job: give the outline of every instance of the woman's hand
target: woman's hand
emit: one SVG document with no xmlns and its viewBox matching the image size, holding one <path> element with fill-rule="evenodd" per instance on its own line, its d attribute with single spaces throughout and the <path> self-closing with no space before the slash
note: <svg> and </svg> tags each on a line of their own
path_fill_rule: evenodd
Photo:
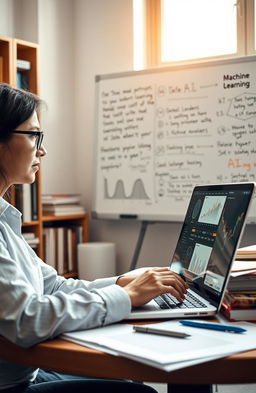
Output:
<svg viewBox="0 0 256 393">
<path fill-rule="evenodd" d="M 132 306 L 137 307 L 145 304 L 154 298 L 164 293 L 169 293 L 177 298 L 178 301 L 184 301 L 184 296 L 187 291 L 188 286 L 181 277 L 177 274 L 171 271 L 167 268 L 155 268 L 147 271 L 137 276 L 122 276 L 117 280 L 117 284 L 123 287 L 129 295 L 131 300 Z"/>
<path fill-rule="evenodd" d="M 122 287 L 126 286 L 128 284 L 132 281 L 137 277 L 139 276 L 137 275 L 128 275 L 126 276 L 122 276 L 118 277 L 117 282 L 116 280 L 116 284 Z"/>
</svg>

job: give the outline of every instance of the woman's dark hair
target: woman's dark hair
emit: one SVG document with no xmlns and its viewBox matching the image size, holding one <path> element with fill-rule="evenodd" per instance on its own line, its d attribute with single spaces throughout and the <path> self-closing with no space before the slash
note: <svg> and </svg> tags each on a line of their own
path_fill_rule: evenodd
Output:
<svg viewBox="0 0 256 393">
<path fill-rule="evenodd" d="M 4 83 L 0 83 L 0 143 L 7 141 L 11 138 L 11 131 L 17 128 L 18 126 L 31 117 L 34 111 L 38 111 L 39 107 L 42 103 L 40 99 L 35 95 L 27 91 L 22 90 L 14 88 L 9 85 Z"/>
<path fill-rule="evenodd" d="M 0 83 L 0 143 L 4 143 L 9 141 L 12 136 L 12 131 L 18 127 L 21 124 L 27 120 L 33 115 L 34 111 L 38 111 L 42 103 L 42 101 L 35 95 L 27 91 L 20 89 L 14 88 L 9 85 L 4 83 Z M 5 181 L 7 181 L 5 174 L 1 166 L 1 161 L 0 164 L 0 177 Z"/>
</svg>

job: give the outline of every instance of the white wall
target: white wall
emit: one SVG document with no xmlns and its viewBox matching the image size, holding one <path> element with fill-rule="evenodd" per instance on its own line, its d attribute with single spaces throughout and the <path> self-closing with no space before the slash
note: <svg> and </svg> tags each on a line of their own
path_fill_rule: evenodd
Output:
<svg viewBox="0 0 256 393">
<path fill-rule="evenodd" d="M 0 0 L 0 35 L 15 36 L 17 31 L 21 36 L 17 37 L 33 41 L 37 35 L 41 51 L 41 95 L 48 104 L 48 111 L 42 115 L 42 125 L 47 134 L 45 140 L 48 153 L 43 164 L 43 193 L 64 192 L 82 192 L 83 202 L 89 212 L 91 208 L 93 179 L 94 101 L 94 75 L 100 74 L 132 70 L 132 0 L 5 0 Z M 93 220 L 91 224 L 91 240 L 114 241 L 117 245 L 118 274 L 128 269 L 134 250 L 140 227 L 138 222 L 102 221 Z M 165 265 L 169 261 L 180 230 L 180 224 L 151 224 L 147 231 L 138 265 Z M 247 228 L 243 244 L 255 243 L 255 226 Z M 24 7 L 20 19 L 21 25 L 14 28 L 17 12 L 22 1 Z M 30 6 L 32 1 L 36 4 L 26 13 L 26 8 Z"/>
<path fill-rule="evenodd" d="M 11 0 L 14 4 L 13 10 L 14 12 L 14 36 L 21 39 L 26 40 L 33 42 L 38 42 L 38 1 L 32 0 Z"/>
<path fill-rule="evenodd" d="M 91 210 L 94 169 L 93 164 L 94 114 L 94 79 L 95 75 L 131 70 L 133 66 L 133 52 L 132 43 L 133 39 L 132 24 L 132 0 L 75 0 L 74 27 L 75 63 L 76 118 L 77 142 L 76 150 L 77 154 L 77 175 L 79 180 L 80 191 L 84 197 L 84 202 L 87 209 Z M 118 273 L 124 272 L 130 265 L 140 228 L 140 223 L 128 222 L 93 220 L 91 224 L 91 240 L 114 241 L 117 245 Z M 177 237 L 177 225 L 174 226 L 174 231 L 170 231 L 173 226 L 166 224 L 156 224 L 149 227 L 144 242 L 140 260 L 140 264 L 149 265 L 167 264 L 170 256 L 172 245 Z M 166 233 L 166 227 L 170 228 Z"/>
<path fill-rule="evenodd" d="M 75 97 L 77 138 L 76 143 L 76 159 L 77 175 L 80 180 L 80 189 L 84 196 L 84 201 L 87 208 L 90 210 L 92 194 L 93 166 L 94 115 L 94 81 L 95 75 L 100 74 L 127 70 L 132 68 L 133 55 L 132 50 L 132 0 L 74 0 L 74 29 L 75 87 L 76 95 Z"/>
<path fill-rule="evenodd" d="M 0 0 L 0 35 L 5 36 L 13 37 L 14 31 L 15 20 L 14 19 L 14 0 Z"/>
<path fill-rule="evenodd" d="M 77 192 L 77 180 L 75 162 L 76 153 L 75 148 L 76 131 L 75 126 L 74 81 L 73 28 L 73 2 L 69 0 L 38 0 L 38 33 L 40 48 L 40 55 L 41 97 L 46 101 L 48 108 L 46 112 L 42 114 L 42 127 L 46 134 L 45 143 L 48 153 L 43 162 L 43 193 L 60 193 Z"/>
</svg>

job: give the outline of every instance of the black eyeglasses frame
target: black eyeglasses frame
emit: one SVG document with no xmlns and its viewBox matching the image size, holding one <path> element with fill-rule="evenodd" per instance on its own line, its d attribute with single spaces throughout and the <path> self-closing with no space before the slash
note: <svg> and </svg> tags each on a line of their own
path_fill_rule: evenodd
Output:
<svg viewBox="0 0 256 393">
<path fill-rule="evenodd" d="M 41 147 L 44 136 L 44 132 L 42 131 L 29 131 L 17 130 L 13 130 L 10 132 L 19 134 L 32 135 L 37 136 L 36 147 L 36 148 L 38 151 Z"/>
</svg>

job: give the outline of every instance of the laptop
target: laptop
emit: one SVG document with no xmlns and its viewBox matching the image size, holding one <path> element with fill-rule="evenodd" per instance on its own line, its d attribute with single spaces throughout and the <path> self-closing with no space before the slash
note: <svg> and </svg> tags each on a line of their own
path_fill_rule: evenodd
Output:
<svg viewBox="0 0 256 393">
<path fill-rule="evenodd" d="M 196 186 L 193 191 L 181 231 L 169 269 L 179 274 L 187 283 L 189 287 L 184 302 L 178 302 L 176 298 L 168 294 L 162 295 L 152 300 L 144 306 L 133 309 L 128 319 L 147 319 L 203 317 L 214 315 L 219 311 L 227 284 L 231 267 L 246 221 L 247 214 L 254 194 L 255 183 L 237 183 L 229 184 Z"/>
</svg>

